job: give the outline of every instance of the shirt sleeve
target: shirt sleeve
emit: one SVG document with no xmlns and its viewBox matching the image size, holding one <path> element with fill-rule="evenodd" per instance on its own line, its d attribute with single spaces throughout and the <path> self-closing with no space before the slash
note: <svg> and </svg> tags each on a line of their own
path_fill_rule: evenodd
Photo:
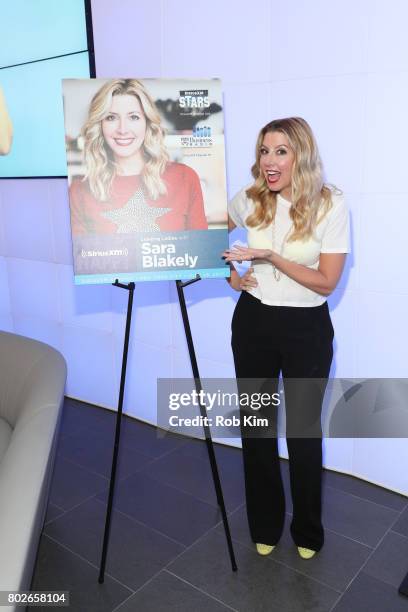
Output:
<svg viewBox="0 0 408 612">
<path fill-rule="evenodd" d="M 349 211 L 345 203 L 343 195 L 332 195 L 333 206 L 327 214 L 329 215 L 329 220 L 322 239 L 321 253 L 350 253 L 350 247 Z"/>
<path fill-rule="evenodd" d="M 201 230 L 208 229 L 208 225 L 204 209 L 204 201 L 200 181 L 198 176 L 192 168 L 186 167 L 185 173 L 186 181 L 189 185 L 189 204 L 187 222 L 187 230 Z"/>
<path fill-rule="evenodd" d="M 230 217 L 236 226 L 242 228 L 246 228 L 245 221 L 249 214 L 249 201 L 246 192 L 248 186 L 240 190 L 231 200 L 228 205 L 228 212 Z"/>
<path fill-rule="evenodd" d="M 69 192 L 70 206 L 71 228 L 73 235 L 82 234 L 86 233 L 86 225 L 84 221 L 84 208 L 82 182 L 78 179 L 74 179 L 70 187 Z"/>
</svg>

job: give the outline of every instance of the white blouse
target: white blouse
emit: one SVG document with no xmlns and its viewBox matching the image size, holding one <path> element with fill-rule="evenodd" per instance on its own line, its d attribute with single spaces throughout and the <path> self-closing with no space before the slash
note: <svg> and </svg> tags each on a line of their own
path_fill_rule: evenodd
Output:
<svg viewBox="0 0 408 612">
<path fill-rule="evenodd" d="M 333 205 L 315 229 L 314 235 L 305 241 L 299 240 L 292 242 L 285 241 L 291 232 L 292 224 L 289 214 L 291 203 L 278 194 L 275 221 L 275 235 L 273 241 L 273 223 L 263 230 L 246 226 L 246 219 L 253 212 L 254 206 L 253 201 L 248 198 L 245 192 L 248 187 L 244 187 L 232 200 L 229 205 L 229 214 L 236 226 L 246 228 L 248 233 L 248 246 L 252 248 L 272 249 L 274 241 L 274 250 L 285 258 L 314 269 L 318 269 L 320 253 L 350 253 L 349 238 L 349 214 L 342 195 L 332 193 L 332 199 Z M 252 295 L 268 305 L 275 305 L 301 307 L 319 306 L 326 301 L 325 297 L 305 287 L 282 273 L 279 282 L 274 278 L 272 263 L 259 261 L 252 262 L 258 286 L 249 290 Z"/>
</svg>

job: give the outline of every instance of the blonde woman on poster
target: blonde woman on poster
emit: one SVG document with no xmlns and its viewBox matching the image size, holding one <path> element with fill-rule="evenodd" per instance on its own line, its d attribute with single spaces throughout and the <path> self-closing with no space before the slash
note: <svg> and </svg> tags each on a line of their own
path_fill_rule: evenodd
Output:
<svg viewBox="0 0 408 612">
<path fill-rule="evenodd" d="M 7 110 L 6 102 L 4 94 L 2 89 L 0 86 L 0 155 L 7 155 L 10 151 L 12 142 L 13 130 L 11 120 Z"/>
<path fill-rule="evenodd" d="M 199 177 L 193 169 L 181 163 L 171 162 L 164 144 L 164 137 L 159 114 L 150 95 L 142 83 L 135 79 L 115 79 L 104 84 L 95 94 L 90 104 L 87 119 L 82 129 L 86 173 L 84 178 L 74 178 L 70 190 L 72 231 L 74 235 L 89 234 L 108 234 L 142 232 L 164 232 L 208 229 Z"/>
</svg>

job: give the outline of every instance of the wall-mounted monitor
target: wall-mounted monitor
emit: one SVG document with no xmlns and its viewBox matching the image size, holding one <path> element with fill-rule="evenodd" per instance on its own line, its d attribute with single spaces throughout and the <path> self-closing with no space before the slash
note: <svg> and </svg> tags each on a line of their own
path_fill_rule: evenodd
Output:
<svg viewBox="0 0 408 612">
<path fill-rule="evenodd" d="M 67 175 L 64 139 L 64 124 L 61 83 L 63 78 L 79 78 L 95 76 L 90 0 L 15 0 L 3 0 L 0 33 L 2 41 L 0 55 L 0 178 L 47 177 L 61 177 Z"/>
</svg>

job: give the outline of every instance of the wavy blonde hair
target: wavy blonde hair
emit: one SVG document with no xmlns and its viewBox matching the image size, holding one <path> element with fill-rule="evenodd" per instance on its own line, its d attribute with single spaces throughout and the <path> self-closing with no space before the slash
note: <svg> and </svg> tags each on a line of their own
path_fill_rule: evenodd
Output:
<svg viewBox="0 0 408 612">
<path fill-rule="evenodd" d="M 324 184 L 322 166 L 317 146 L 311 128 L 303 118 L 294 117 L 275 120 L 265 125 L 260 131 L 256 145 L 256 160 L 251 169 L 255 182 L 246 192 L 247 196 L 254 201 L 255 210 L 246 220 L 247 226 L 264 228 L 271 224 L 275 218 L 277 203 L 277 193 L 270 190 L 260 168 L 261 150 L 266 133 L 279 132 L 285 135 L 294 154 L 291 185 L 292 191 L 290 214 L 293 224 L 293 229 L 287 241 L 304 240 L 312 236 L 316 225 L 321 221 L 332 205 L 332 193 L 342 193 L 336 187 Z"/>
<path fill-rule="evenodd" d="M 150 199 L 155 200 L 166 193 L 166 187 L 161 177 L 169 158 L 167 151 L 164 145 L 164 135 L 160 123 L 160 116 L 151 97 L 141 82 L 134 79 L 115 79 L 107 82 L 96 92 L 90 104 L 87 120 L 82 129 L 82 135 L 84 139 L 84 158 L 87 169 L 84 180 L 88 180 L 91 192 L 99 201 L 105 201 L 109 199 L 113 180 L 117 172 L 117 167 L 110 147 L 106 144 L 102 130 L 102 121 L 108 114 L 111 107 L 113 95 L 132 95 L 137 98 L 145 115 L 146 121 L 146 134 L 142 145 L 145 162 L 142 173 L 143 184 Z"/>
</svg>

